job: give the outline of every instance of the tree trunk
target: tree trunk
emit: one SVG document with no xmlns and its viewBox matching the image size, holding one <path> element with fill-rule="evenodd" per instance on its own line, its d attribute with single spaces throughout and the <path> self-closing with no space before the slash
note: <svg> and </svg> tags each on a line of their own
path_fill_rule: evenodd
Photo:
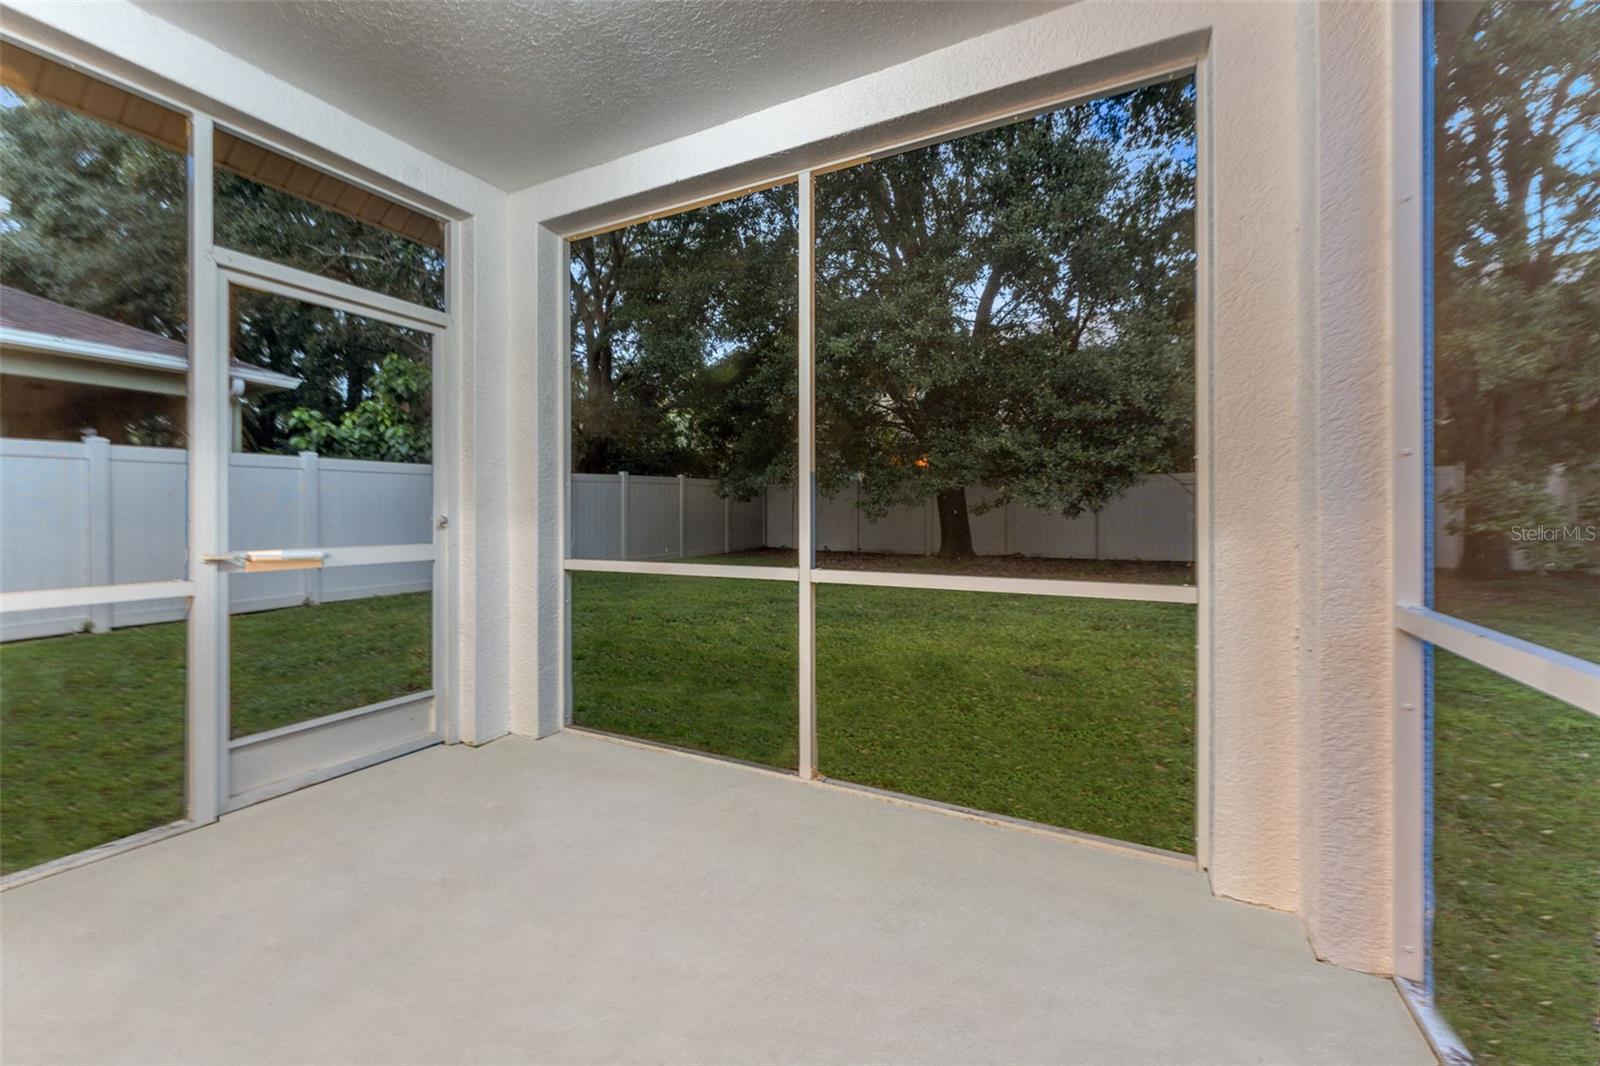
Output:
<svg viewBox="0 0 1600 1066">
<path fill-rule="evenodd" d="M 973 549 L 968 507 L 964 487 L 942 490 L 937 497 L 937 505 L 940 529 L 940 546 L 938 554 L 942 557 L 953 558 L 971 557 L 974 553 Z"/>
</svg>

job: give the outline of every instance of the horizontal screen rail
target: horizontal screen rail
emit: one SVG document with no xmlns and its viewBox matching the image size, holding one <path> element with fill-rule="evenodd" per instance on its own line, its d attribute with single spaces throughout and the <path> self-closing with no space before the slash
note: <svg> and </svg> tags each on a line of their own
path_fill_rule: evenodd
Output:
<svg viewBox="0 0 1600 1066">
<path fill-rule="evenodd" d="M 812 582 L 823 584 L 910 588 L 1080 598 L 1190 604 L 1198 604 L 1198 588 L 1192 585 L 1164 585 L 1121 582 L 1020 578 L 868 571 L 816 569 L 812 571 Z"/>
<path fill-rule="evenodd" d="M 1600 717 L 1600 665 L 1423 607 L 1401 606 L 1395 608 L 1395 625 L 1400 631 Z"/>
<path fill-rule="evenodd" d="M 328 568 L 414 562 L 433 562 L 437 556 L 437 548 L 434 543 L 338 547 L 316 549 L 326 553 L 323 565 Z"/>
<path fill-rule="evenodd" d="M 448 328 L 451 316 L 441 311 L 229 249 L 219 245 L 212 248 L 212 257 L 227 281 L 316 305 L 381 320 L 399 326 L 434 333 Z"/>
<path fill-rule="evenodd" d="M 795 567 L 777 567 L 678 562 L 656 562 L 592 559 L 565 559 L 563 566 L 568 571 L 602 572 L 668 575 L 695 577 L 711 577 L 798 582 L 799 572 Z"/>
<path fill-rule="evenodd" d="M 153 600 L 190 597 L 194 595 L 194 583 L 185 579 L 111 585 L 89 586 L 0 593 L 0 612 L 14 612 L 34 610 L 108 605 Z"/>
<path fill-rule="evenodd" d="M 435 699 L 432 689 L 400 696 L 272 729 L 231 739 L 227 746 L 233 750 L 249 747 L 288 736 L 324 728 L 328 726 L 400 707 L 427 702 Z"/>
<path fill-rule="evenodd" d="M 730 578 L 794 582 L 807 578 L 811 583 L 995 593 L 1165 603 L 1198 604 L 1197 586 L 1122 582 L 998 577 L 874 571 L 836 570 L 817 568 L 802 572 L 797 568 L 678 562 L 629 561 L 602 559 L 565 559 L 563 565 L 568 572 L 600 572 Z"/>
<path fill-rule="evenodd" d="M 285 549 L 258 549 L 203 555 L 202 561 L 230 571 L 260 569 L 322 569 L 436 561 L 438 551 L 433 543 Z"/>
</svg>

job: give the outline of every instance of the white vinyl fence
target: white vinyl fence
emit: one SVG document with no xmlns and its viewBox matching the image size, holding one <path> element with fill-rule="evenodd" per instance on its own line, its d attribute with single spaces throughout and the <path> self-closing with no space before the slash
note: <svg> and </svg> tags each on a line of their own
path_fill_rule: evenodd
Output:
<svg viewBox="0 0 1600 1066">
<path fill-rule="evenodd" d="M 1435 529 L 1434 540 L 1435 566 L 1440 569 L 1451 570 L 1460 566 L 1465 551 L 1465 534 L 1461 527 L 1465 516 L 1461 496 L 1465 488 L 1465 464 L 1434 466 L 1436 506 L 1434 520 Z M 1579 512 L 1576 490 L 1561 465 L 1551 467 L 1543 489 L 1559 510 L 1563 510 L 1576 522 Z M 1520 549 L 1511 551 L 1511 565 L 1513 570 L 1528 571 L 1537 568 Z"/>
<path fill-rule="evenodd" d="M 572 476 L 570 508 L 572 554 L 578 558 L 656 560 L 734 552 L 762 547 L 794 548 L 795 506 L 793 490 L 775 487 L 746 502 L 718 496 L 715 479 L 576 474 Z M 976 508 L 991 496 L 981 489 L 968 489 L 974 545 L 978 554 L 1114 560 L 1192 561 L 1194 557 L 1194 477 L 1186 473 L 1149 478 L 1100 511 L 1071 519 L 1018 504 L 1000 505 L 977 515 Z M 853 487 L 818 504 L 818 550 L 929 555 L 940 548 L 936 501 L 893 509 L 879 520 L 869 519 L 856 505 L 857 490 Z"/>
<path fill-rule="evenodd" d="M 768 508 L 763 498 L 741 501 L 719 496 L 717 480 L 660 476 L 572 474 L 570 512 L 573 555 L 580 558 L 646 560 L 662 560 L 749 550 L 766 545 L 766 519 Z"/>
<path fill-rule="evenodd" d="M 114 445 L 94 435 L 79 442 L 0 439 L 0 592 L 186 578 L 187 459 L 184 450 Z M 343 546 L 429 542 L 432 536 L 432 471 L 430 465 L 331 459 L 308 452 L 293 456 L 234 453 L 230 458 L 230 549 Z M 229 579 L 231 609 L 237 613 L 295 605 L 428 590 L 432 585 L 431 563 L 406 563 L 234 576 Z M 182 619 L 186 607 L 182 599 L 43 611 L 15 612 L 0 619 L 0 641 Z"/>
<path fill-rule="evenodd" d="M 1438 569 L 1455 569 L 1460 565 L 1464 552 L 1465 536 L 1458 528 L 1463 519 L 1463 509 L 1455 499 L 1464 487 L 1464 464 L 1434 467 L 1435 497 L 1441 501 L 1436 507 L 1434 519 L 1434 563 Z"/>
<path fill-rule="evenodd" d="M 651 560 L 692 557 L 762 548 L 792 548 L 796 514 L 792 490 L 776 487 L 747 502 L 720 497 L 715 479 L 577 474 L 572 476 L 570 509 L 572 555 L 577 558 Z M 975 549 L 979 555 L 1020 555 L 1029 557 L 1191 562 L 1194 558 L 1194 477 L 1190 472 L 1152 477 L 1099 511 L 1073 519 L 1013 503 L 974 513 L 988 496 L 983 489 L 967 489 Z M 817 516 L 818 550 L 930 555 L 939 549 L 939 528 L 935 501 L 894 509 L 879 520 L 870 520 L 856 506 L 855 488 L 820 502 Z M 1458 504 L 1441 506 L 1434 536 L 1437 566 L 1451 570 L 1460 564 L 1463 535 L 1453 527 L 1460 519 Z M 1464 469 L 1457 465 L 1436 467 L 1439 494 L 1460 492 Z"/>
</svg>

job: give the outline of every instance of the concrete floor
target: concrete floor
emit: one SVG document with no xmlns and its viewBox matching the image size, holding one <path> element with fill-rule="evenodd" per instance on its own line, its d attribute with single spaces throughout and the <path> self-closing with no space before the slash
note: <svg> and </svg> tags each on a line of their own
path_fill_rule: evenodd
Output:
<svg viewBox="0 0 1600 1066">
<path fill-rule="evenodd" d="M 6 892 L 3 897 L 3 1056 L 6 1062 L 987 1062 L 1432 1063 L 1391 983 L 1314 962 L 1294 917 L 1210 898 L 1201 875 L 1181 868 L 681 756 L 567 733 L 541 742 L 508 738 L 481 749 L 435 748 L 228 816 L 219 824 Z"/>
</svg>

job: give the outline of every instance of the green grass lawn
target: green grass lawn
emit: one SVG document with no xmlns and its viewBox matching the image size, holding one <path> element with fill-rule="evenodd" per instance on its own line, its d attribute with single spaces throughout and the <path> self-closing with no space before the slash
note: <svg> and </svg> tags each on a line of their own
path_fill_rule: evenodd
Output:
<svg viewBox="0 0 1600 1066">
<path fill-rule="evenodd" d="M 1571 573 L 1544 575 L 1525 573 L 1498 579 L 1478 580 L 1466 579 L 1441 571 L 1436 578 L 1434 605 L 1441 612 L 1592 661 L 1600 661 L 1600 576 Z"/>
<path fill-rule="evenodd" d="M 1443 1012 L 1481 1063 L 1561 1066 L 1600 1061 L 1595 1026 L 1600 1010 L 1600 720 L 1442 651 L 1435 654 L 1435 881 L 1434 970 L 1437 999 Z M 1441 581 L 1436 603 L 1457 615 L 1600 662 L 1600 587 L 1587 582 L 1525 575 L 1496 582 Z"/>
<path fill-rule="evenodd" d="M 1177 850 L 1193 850 L 1195 610 L 1188 606 L 830 586 L 818 590 L 817 647 L 819 770 L 831 777 Z M 577 572 L 573 575 L 574 719 L 579 724 L 787 769 L 796 763 L 796 589 L 789 583 Z"/>
<path fill-rule="evenodd" d="M 826 585 L 817 591 L 818 769 L 827 776 L 1185 853 L 1194 851 L 1196 608 L 1186 605 Z"/>
<path fill-rule="evenodd" d="M 240 737 L 431 688 L 431 594 L 424 592 L 362 599 L 234 616 L 232 622 L 231 683 L 231 736 Z"/>
<path fill-rule="evenodd" d="M 182 818 L 184 782 L 185 624 L 174 623 L 0 644 L 0 872 L 20 869 Z M 235 616 L 232 623 L 234 735 L 246 735 L 430 687 L 430 595 L 421 592 Z"/>
<path fill-rule="evenodd" d="M 576 724 L 786 769 L 797 766 L 797 589 L 793 583 L 710 578 L 573 572 L 573 719 Z"/>
<path fill-rule="evenodd" d="M 1177 850 L 1192 848 L 1194 612 L 1186 606 L 827 586 L 818 589 L 819 763 L 828 776 Z M 1441 652 L 1436 673 L 1435 973 L 1440 1007 L 1485 1063 L 1595 1062 L 1600 980 L 1600 721 Z M 184 626 L 172 624 L 0 645 L 0 863 L 8 872 L 174 820 L 182 814 Z M 578 723 L 792 770 L 795 764 L 796 590 L 790 583 L 595 573 L 574 573 L 574 709 Z M 429 599 L 424 593 L 238 616 L 233 624 L 236 734 L 256 732 L 427 687 Z M 1600 598 L 1583 585 L 1528 576 L 1491 584 L 1441 583 L 1441 603 L 1489 626 L 1502 616 L 1517 634 L 1600 661 Z"/>
</svg>

